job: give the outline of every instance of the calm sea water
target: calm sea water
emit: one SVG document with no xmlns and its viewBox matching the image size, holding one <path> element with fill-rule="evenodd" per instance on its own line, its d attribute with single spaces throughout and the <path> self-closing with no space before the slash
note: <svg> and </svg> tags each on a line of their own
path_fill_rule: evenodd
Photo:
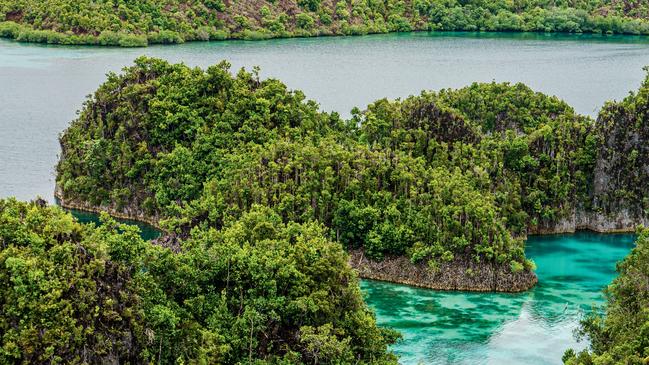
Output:
<svg viewBox="0 0 649 365">
<path fill-rule="evenodd" d="M 560 364 L 563 353 L 567 348 L 584 349 L 588 343 L 576 341 L 573 334 L 584 314 L 604 301 L 601 290 L 615 277 L 615 263 L 628 254 L 633 242 L 633 235 L 605 235 L 584 232 L 571 235 L 532 237 L 527 242 L 527 255 L 537 263 L 539 283 L 533 290 L 518 294 L 492 293 L 443 292 L 373 281 L 363 281 L 361 286 L 371 307 L 376 311 L 379 324 L 397 329 L 403 334 L 403 340 L 393 348 L 404 364 L 464 364 L 468 365 L 487 364 L 524 364 L 531 365 Z"/>
<path fill-rule="evenodd" d="M 81 106 L 85 96 L 97 88 L 107 72 L 120 70 L 142 54 L 205 67 L 226 58 L 235 69 L 260 65 L 263 77 L 276 77 L 321 103 L 322 109 L 348 115 L 353 106 L 362 107 L 381 97 L 396 98 L 418 93 L 422 90 L 464 86 L 474 81 L 522 81 L 537 90 L 562 97 L 581 113 L 595 115 L 604 101 L 621 98 L 638 86 L 644 75 L 642 67 L 649 62 L 649 38 L 613 36 L 571 36 L 525 34 L 415 33 L 346 38 L 295 39 L 254 42 L 237 41 L 135 49 L 43 46 L 0 40 L 0 198 L 10 196 L 28 201 L 39 195 L 53 202 L 54 168 L 59 150 L 57 138 Z M 614 263 L 625 255 L 630 248 L 631 236 L 580 234 L 529 239 L 527 252 L 538 264 L 539 287 L 529 292 L 517 295 L 437 292 L 392 284 L 364 281 L 362 285 L 369 303 L 376 311 L 380 323 L 401 330 L 405 339 L 393 348 L 405 364 L 559 364 L 562 352 L 569 347 L 584 347 L 584 343 L 576 344 L 571 334 L 584 310 L 603 302 L 601 290 L 614 276 Z M 80 214 L 80 219 L 93 221 L 95 216 Z M 145 227 L 147 238 L 156 233 Z"/>
<path fill-rule="evenodd" d="M 307 96 L 320 102 L 323 109 L 348 115 L 353 106 L 363 107 L 381 97 L 396 98 L 418 93 L 423 89 L 458 87 L 477 81 L 521 81 L 540 91 L 559 96 L 575 107 L 578 112 L 594 115 L 605 100 L 625 97 L 629 90 L 637 89 L 644 75 L 642 67 L 649 62 L 649 37 L 536 35 L 527 34 L 414 33 L 342 38 L 316 38 L 277 40 L 254 42 L 241 41 L 185 44 L 177 46 L 159 46 L 141 49 L 45 46 L 0 40 L 0 197 L 15 196 L 20 199 L 32 199 L 37 195 L 52 200 L 53 170 L 59 150 L 57 136 L 75 116 L 85 97 L 96 89 L 109 71 L 118 71 L 142 54 L 194 65 L 208 66 L 226 58 L 234 68 L 260 66 L 262 76 L 280 78 L 292 88 L 303 90 Z"/>
<path fill-rule="evenodd" d="M 118 222 L 132 225 L 136 225 L 140 230 L 140 234 L 143 239 L 148 240 L 154 239 L 160 236 L 161 232 L 154 227 L 145 223 L 140 222 L 131 220 L 121 219 L 117 219 Z M 99 216 L 97 214 L 78 210 L 70 209 L 69 212 L 76 217 L 79 222 L 86 224 L 91 224 L 100 225 L 101 223 Z"/>
</svg>

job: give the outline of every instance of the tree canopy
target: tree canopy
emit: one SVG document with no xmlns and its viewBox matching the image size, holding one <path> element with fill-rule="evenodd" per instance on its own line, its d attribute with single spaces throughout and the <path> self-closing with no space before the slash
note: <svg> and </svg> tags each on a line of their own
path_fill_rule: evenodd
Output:
<svg viewBox="0 0 649 365">
<path fill-rule="evenodd" d="M 255 0 L 232 1 L 212 0 L 123 1 L 59 0 L 0 0 L 0 36 L 30 42 L 132 46 L 145 46 L 152 43 L 179 43 L 198 40 L 245 39 L 262 39 L 278 37 L 361 34 L 419 30 L 511 31 L 590 33 L 649 34 L 649 5 L 642 1 L 618 0 L 527 0 L 523 1 L 447 0 L 389 0 L 385 1 L 331 0 L 287 0 L 281 1 Z"/>
<path fill-rule="evenodd" d="M 137 227 L 118 224 L 104 214 L 101 227 L 81 224 L 59 208 L 0 199 L 0 312 L 0 362 L 70 364 L 97 363 L 344 364 L 396 364 L 395 358 L 386 347 L 397 338 L 394 332 L 378 328 L 372 313 L 363 302 L 357 280 L 340 245 L 328 240 L 319 224 L 282 223 L 281 218 L 267 208 L 255 207 L 222 229 L 196 229 L 176 250 L 142 241 Z"/>
<path fill-rule="evenodd" d="M 142 57 L 120 75 L 112 74 L 87 102 L 79 117 L 61 137 L 62 157 L 57 169 L 57 184 L 62 198 L 158 218 L 166 230 L 184 236 L 195 226 L 219 228 L 259 204 L 271 208 L 285 223 L 318 221 L 327 227 L 329 237 L 349 248 L 363 248 L 371 258 L 380 259 L 385 255 L 407 255 L 414 261 L 426 260 L 434 267 L 436 262 L 462 257 L 488 262 L 510 263 L 514 272 L 534 266 L 525 259 L 522 238 L 529 229 L 543 229 L 574 213 L 575 207 L 588 197 L 588 184 L 594 162 L 595 146 L 587 143 L 592 136 L 592 120 L 578 115 L 563 101 L 534 92 L 522 84 L 475 84 L 459 90 L 444 90 L 396 101 L 379 100 L 347 120 L 321 110 L 298 91 L 290 91 L 277 80 L 260 80 L 256 74 L 242 71 L 232 76 L 226 62 L 203 70 Z"/>
</svg>

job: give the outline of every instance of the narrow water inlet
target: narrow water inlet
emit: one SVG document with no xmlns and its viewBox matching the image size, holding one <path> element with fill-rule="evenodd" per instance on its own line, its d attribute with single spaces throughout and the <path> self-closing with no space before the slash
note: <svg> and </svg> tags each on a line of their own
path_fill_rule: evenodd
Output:
<svg viewBox="0 0 649 365">
<path fill-rule="evenodd" d="M 633 246 L 634 234 L 601 234 L 590 232 L 579 232 L 574 234 L 541 236 L 530 236 L 526 245 L 527 256 L 536 262 L 539 282 L 532 290 L 521 293 L 463 292 L 438 291 L 391 283 L 361 279 L 361 287 L 368 305 L 375 311 L 379 325 L 396 329 L 404 338 L 391 349 L 400 356 L 400 363 L 405 365 L 428 364 L 502 364 L 517 363 L 534 365 L 561 364 L 561 357 L 567 348 L 582 349 L 588 346 L 587 341 L 577 342 L 572 333 L 585 313 L 604 303 L 602 290 L 615 276 L 615 263 L 626 256 Z M 137 225 L 141 230 L 143 239 L 154 239 L 161 233 L 153 226 L 133 221 L 119 220 L 124 223 Z M 72 210 L 72 214 L 83 223 L 99 223 L 98 214 Z"/>
</svg>

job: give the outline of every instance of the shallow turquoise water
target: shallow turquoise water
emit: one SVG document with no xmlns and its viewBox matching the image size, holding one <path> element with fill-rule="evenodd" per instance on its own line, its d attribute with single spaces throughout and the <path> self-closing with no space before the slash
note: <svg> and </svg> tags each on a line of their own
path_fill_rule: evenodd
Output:
<svg viewBox="0 0 649 365">
<path fill-rule="evenodd" d="M 569 348 L 582 349 L 588 344 L 574 340 L 573 332 L 584 313 L 603 303 L 602 289 L 615 277 L 615 263 L 628 254 L 633 242 L 633 235 L 606 235 L 581 232 L 573 235 L 530 237 L 527 244 L 526 254 L 538 264 L 539 285 L 529 292 L 517 294 L 450 292 L 441 292 L 373 281 L 363 281 L 361 285 L 368 303 L 376 312 L 379 324 L 397 329 L 403 334 L 403 340 L 392 348 L 405 364 L 560 364 L 563 352 Z"/>
</svg>

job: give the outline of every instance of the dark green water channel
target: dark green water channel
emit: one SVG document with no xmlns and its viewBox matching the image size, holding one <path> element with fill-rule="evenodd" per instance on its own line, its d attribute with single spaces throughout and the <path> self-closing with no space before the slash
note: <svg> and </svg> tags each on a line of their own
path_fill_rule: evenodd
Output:
<svg viewBox="0 0 649 365">
<path fill-rule="evenodd" d="M 428 89 L 459 87 L 475 81 L 522 81 L 537 90 L 562 97 L 580 113 L 595 115 L 605 100 L 621 98 L 638 86 L 644 74 L 641 68 L 649 62 L 649 37 L 516 34 L 418 33 L 345 38 L 298 39 L 245 42 L 192 43 L 178 46 L 131 49 L 44 46 L 0 40 L 0 198 L 11 196 L 27 201 L 39 195 L 53 202 L 54 168 L 59 150 L 57 138 L 81 106 L 85 96 L 95 90 L 109 71 L 117 71 L 142 54 L 203 67 L 227 58 L 235 68 L 261 65 L 263 77 L 278 77 L 290 87 L 304 90 L 307 96 L 320 102 L 323 109 L 347 116 L 352 106 L 362 107 L 381 97 L 402 97 Z M 364 280 L 362 287 L 381 324 L 396 328 L 404 334 L 404 340 L 393 348 L 405 364 L 559 364 L 562 352 L 569 347 L 585 347 L 585 343 L 575 344 L 572 333 L 582 313 L 592 305 L 602 303 L 601 289 L 614 277 L 614 264 L 628 252 L 632 236 L 606 236 L 582 233 L 576 235 L 530 238 L 527 253 L 538 265 L 539 286 L 524 294 L 444 293 Z M 87 221 L 96 219 L 93 215 L 81 214 L 79 218 Z M 147 238 L 156 232 L 141 225 Z"/>
<path fill-rule="evenodd" d="M 140 230 L 140 234 L 143 239 L 148 240 L 154 239 L 160 236 L 161 232 L 154 227 L 149 225 L 148 224 L 130 220 L 118 219 L 119 222 L 137 226 Z M 100 220 L 98 215 L 94 213 L 76 210 L 69 210 L 81 223 L 90 224 L 101 225 Z"/>
</svg>

